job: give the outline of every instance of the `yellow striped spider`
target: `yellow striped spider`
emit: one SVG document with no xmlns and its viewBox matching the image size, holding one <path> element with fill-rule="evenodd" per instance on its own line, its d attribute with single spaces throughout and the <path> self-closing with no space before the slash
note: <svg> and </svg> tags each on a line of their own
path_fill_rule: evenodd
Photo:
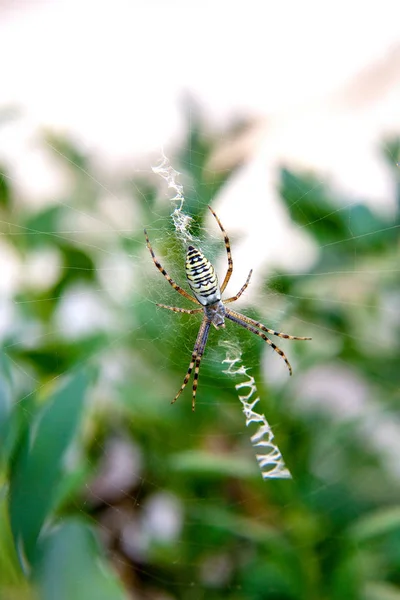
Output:
<svg viewBox="0 0 400 600">
<path fill-rule="evenodd" d="M 158 304 L 157 306 L 179 313 L 192 314 L 203 313 L 203 318 L 194 347 L 190 364 L 181 386 L 172 403 L 178 399 L 188 382 L 194 366 L 194 375 L 192 393 L 192 410 L 195 411 L 195 405 L 200 365 L 207 341 L 211 324 L 217 329 L 225 328 L 225 317 L 260 337 L 272 347 L 284 360 L 289 370 L 290 375 L 292 375 L 292 368 L 284 352 L 273 343 L 263 332 L 283 338 L 293 340 L 310 340 L 310 337 L 297 337 L 275 331 L 256 321 L 225 306 L 239 299 L 248 286 L 252 273 L 251 269 L 245 283 L 236 295 L 225 300 L 221 300 L 221 295 L 224 291 L 230 279 L 233 269 L 233 264 L 229 238 L 214 210 L 209 205 L 208 207 L 216 220 L 223 234 L 228 260 L 228 268 L 223 282 L 220 287 L 214 268 L 207 258 L 197 249 L 190 245 L 187 250 L 185 267 L 187 280 L 194 296 L 192 296 L 174 282 L 162 266 L 153 251 L 146 230 L 144 230 L 147 245 L 155 265 L 173 288 L 180 294 L 192 302 L 202 306 L 199 308 L 187 309 Z"/>
</svg>

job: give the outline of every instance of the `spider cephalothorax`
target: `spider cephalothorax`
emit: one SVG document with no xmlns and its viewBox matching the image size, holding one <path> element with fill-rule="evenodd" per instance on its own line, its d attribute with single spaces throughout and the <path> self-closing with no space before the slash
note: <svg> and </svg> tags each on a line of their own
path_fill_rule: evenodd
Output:
<svg viewBox="0 0 400 600">
<path fill-rule="evenodd" d="M 228 268 L 223 283 L 219 286 L 218 279 L 213 266 L 210 262 L 199 250 L 192 246 L 188 247 L 186 258 L 186 275 L 194 297 L 175 283 L 162 266 L 156 257 L 151 246 L 146 230 L 144 231 L 148 247 L 155 265 L 175 290 L 190 301 L 202 307 L 194 309 L 187 309 L 158 304 L 158 306 L 180 313 L 192 314 L 203 313 L 203 318 L 193 351 L 190 364 L 180 389 L 172 402 L 176 401 L 188 383 L 194 366 L 194 376 L 192 392 L 192 409 L 195 410 L 195 404 L 200 364 L 205 348 L 211 324 L 218 329 L 225 327 L 225 317 L 259 336 L 273 348 L 285 360 L 291 376 L 292 368 L 286 356 L 262 331 L 282 338 L 294 340 L 310 340 L 310 337 L 297 337 L 275 331 L 252 319 L 224 306 L 237 300 L 247 288 L 252 274 L 251 269 L 245 283 L 235 296 L 221 301 L 221 297 L 233 273 L 233 264 L 230 247 L 230 241 L 221 223 L 213 209 L 209 206 L 211 212 L 215 218 L 223 234 L 228 258 Z"/>
</svg>

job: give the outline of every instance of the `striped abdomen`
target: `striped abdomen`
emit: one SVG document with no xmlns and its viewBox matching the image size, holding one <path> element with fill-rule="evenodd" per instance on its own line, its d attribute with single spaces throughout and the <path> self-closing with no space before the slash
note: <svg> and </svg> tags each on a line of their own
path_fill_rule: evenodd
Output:
<svg viewBox="0 0 400 600">
<path fill-rule="evenodd" d="M 200 303 L 204 306 L 216 303 L 220 300 L 221 295 L 217 278 L 214 268 L 205 256 L 197 249 L 189 245 L 186 257 L 186 275 L 190 286 L 194 294 Z"/>
</svg>

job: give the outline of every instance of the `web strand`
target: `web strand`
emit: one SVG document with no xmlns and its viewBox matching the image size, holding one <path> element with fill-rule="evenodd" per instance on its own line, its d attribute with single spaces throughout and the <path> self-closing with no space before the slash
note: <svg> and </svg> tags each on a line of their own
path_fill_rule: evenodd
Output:
<svg viewBox="0 0 400 600">
<path fill-rule="evenodd" d="M 256 451 L 256 457 L 263 479 L 271 479 L 275 478 L 288 479 L 292 477 L 284 462 L 283 458 L 279 449 L 274 442 L 274 435 L 265 415 L 257 413 L 254 409 L 260 400 L 254 378 L 247 373 L 248 369 L 242 364 L 241 353 L 238 346 L 228 341 L 223 341 L 219 344 L 226 349 L 226 357 L 222 362 L 229 367 L 223 372 L 234 377 L 240 376 L 246 378 L 239 383 L 235 385 L 239 399 L 242 404 L 242 409 L 246 419 L 246 426 L 253 424 L 258 425 L 258 429 L 250 438 L 253 447 Z M 242 394 L 239 392 L 243 389 L 248 389 L 248 394 Z"/>
</svg>

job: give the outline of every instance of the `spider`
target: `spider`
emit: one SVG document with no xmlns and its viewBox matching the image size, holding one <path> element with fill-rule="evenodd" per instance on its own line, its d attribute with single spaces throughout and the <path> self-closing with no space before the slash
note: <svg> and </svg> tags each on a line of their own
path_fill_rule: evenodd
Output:
<svg viewBox="0 0 400 600">
<path fill-rule="evenodd" d="M 239 299 L 248 286 L 253 271 L 250 270 L 247 280 L 236 295 L 225 300 L 221 300 L 221 296 L 227 286 L 233 271 L 233 264 L 229 238 L 221 222 L 212 208 L 208 206 L 223 234 L 227 253 L 228 267 L 223 283 L 219 286 L 217 276 L 213 266 L 203 253 L 191 245 L 188 246 L 185 266 L 187 279 L 194 296 L 191 295 L 174 282 L 162 266 L 154 254 L 146 229 L 144 232 L 148 248 L 154 263 L 157 268 L 176 291 L 191 302 L 201 306 L 200 308 L 190 309 L 180 308 L 157 303 L 159 307 L 178 313 L 195 314 L 203 313 L 203 318 L 192 353 L 191 361 L 181 387 L 171 403 L 173 404 L 179 397 L 187 385 L 194 366 L 194 374 L 192 392 L 192 410 L 195 411 L 196 394 L 197 390 L 200 365 L 205 349 L 211 325 L 218 329 L 225 328 L 225 317 L 260 337 L 272 347 L 283 359 L 292 375 L 292 368 L 284 352 L 273 343 L 263 332 L 286 339 L 295 340 L 311 340 L 311 337 L 296 337 L 270 329 L 261 323 L 231 309 L 225 306 Z"/>
</svg>

